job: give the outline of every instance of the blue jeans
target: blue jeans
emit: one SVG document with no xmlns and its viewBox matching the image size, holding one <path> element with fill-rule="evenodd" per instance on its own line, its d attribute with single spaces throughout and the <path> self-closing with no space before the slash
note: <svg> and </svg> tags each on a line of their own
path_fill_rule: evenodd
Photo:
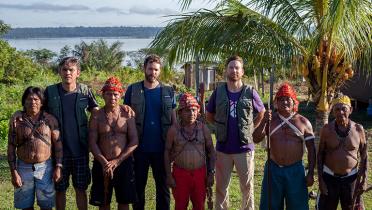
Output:
<svg viewBox="0 0 372 210">
<path fill-rule="evenodd" d="M 17 160 L 17 171 L 21 178 L 22 182 L 22 186 L 19 188 L 15 188 L 14 195 L 14 204 L 15 208 L 21 209 L 33 207 L 36 193 L 37 203 L 40 208 L 53 208 L 55 205 L 55 196 L 54 183 L 52 178 L 53 174 L 53 169 L 52 160 L 48 159 L 47 161 L 41 163 L 31 164 L 25 162 L 21 160 Z"/>
</svg>

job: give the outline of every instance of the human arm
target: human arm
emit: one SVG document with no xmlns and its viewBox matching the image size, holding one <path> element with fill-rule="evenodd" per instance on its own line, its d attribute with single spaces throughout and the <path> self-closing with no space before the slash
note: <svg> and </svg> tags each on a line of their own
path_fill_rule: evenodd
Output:
<svg viewBox="0 0 372 210">
<path fill-rule="evenodd" d="M 214 91 L 210 97 L 208 101 L 208 103 L 206 109 L 206 121 L 209 123 L 214 124 L 215 120 L 216 107 L 215 102 L 216 104 L 216 91 Z"/>
<path fill-rule="evenodd" d="M 358 170 L 360 174 L 361 178 L 361 183 L 360 185 L 362 190 L 366 190 L 367 188 L 367 184 L 366 180 L 368 176 L 368 156 L 367 141 L 366 137 L 365 132 L 362 125 L 357 124 L 357 130 L 360 136 L 360 143 L 359 148 L 360 158 L 360 162 Z"/>
<path fill-rule="evenodd" d="M 314 183 L 314 171 L 316 163 L 316 155 L 315 142 L 314 144 L 315 137 L 314 135 L 312 126 L 310 122 L 305 118 L 303 118 L 303 119 L 305 126 L 304 135 L 305 143 L 307 150 L 308 168 L 308 172 L 306 176 L 306 183 L 308 187 L 313 185 Z"/>
<path fill-rule="evenodd" d="M 131 155 L 137 147 L 139 142 L 134 118 L 128 118 L 126 122 L 128 127 L 127 128 L 127 137 L 128 143 L 122 151 L 118 157 L 112 160 L 108 161 L 107 165 L 104 167 L 113 171 L 112 172 L 125 160 Z"/>
<path fill-rule="evenodd" d="M 208 159 L 207 163 L 208 163 L 207 167 L 208 171 L 207 176 L 207 186 L 209 187 L 213 186 L 214 182 L 215 169 L 215 165 L 216 153 L 214 148 L 212 139 L 211 134 L 207 126 L 205 125 L 203 125 L 203 130 L 204 136 L 206 143 L 206 150 Z"/>
<path fill-rule="evenodd" d="M 254 108 L 258 113 L 254 119 L 253 121 L 254 125 L 254 128 L 257 128 L 264 117 L 266 111 L 263 103 L 256 90 L 254 89 L 252 90 L 253 100 L 253 106 Z"/>
<path fill-rule="evenodd" d="M 214 123 L 214 119 L 215 113 L 211 113 L 207 111 L 206 114 L 206 118 L 207 122 L 213 124 Z"/>
<path fill-rule="evenodd" d="M 171 113 L 171 124 L 174 125 L 177 123 L 176 112 L 174 108 Z"/>
<path fill-rule="evenodd" d="M 58 127 L 58 123 L 57 119 L 50 115 L 50 120 L 51 136 L 51 140 L 53 145 L 54 151 L 55 160 L 56 164 L 53 175 L 53 179 L 55 182 L 59 182 L 61 180 L 62 176 L 61 169 L 62 171 L 63 164 L 62 166 L 63 152 L 63 147 L 59 129 Z"/>
<path fill-rule="evenodd" d="M 164 158 L 164 163 L 166 174 L 166 182 L 167 186 L 172 188 L 176 187 L 176 184 L 171 172 L 171 166 L 172 164 L 171 155 L 173 143 L 174 136 L 175 138 L 176 128 L 174 124 L 173 127 L 172 125 L 168 131 L 165 145 Z"/>
<path fill-rule="evenodd" d="M 9 120 L 8 140 L 7 157 L 12 179 L 11 178 L 12 185 L 16 188 L 18 188 L 22 186 L 22 181 L 20 176 L 17 171 L 16 164 L 16 137 L 16 127 L 17 121 L 15 116 L 14 116 Z"/>
<path fill-rule="evenodd" d="M 254 125 L 254 128 L 257 128 L 262 120 L 263 120 L 265 113 L 265 109 L 262 110 L 262 111 L 257 114 L 253 121 Z"/>
<path fill-rule="evenodd" d="M 319 189 L 322 194 L 327 195 L 328 195 L 328 190 L 326 184 L 323 179 L 322 174 L 323 176 L 323 167 L 325 155 L 326 143 L 326 130 L 328 127 L 328 125 L 326 125 L 321 129 L 320 134 L 320 136 L 317 161 L 318 162 L 317 167 L 318 175 Z"/>
<path fill-rule="evenodd" d="M 268 130 L 267 128 L 268 126 L 268 122 L 272 120 L 272 114 L 271 110 L 266 110 L 268 111 L 265 111 L 263 118 L 260 122 L 259 124 L 255 129 L 252 135 L 254 143 L 257 143 L 261 142 L 268 133 L 267 134 Z"/>
<path fill-rule="evenodd" d="M 89 133 L 88 138 L 90 150 L 96 160 L 101 164 L 102 168 L 104 168 L 108 162 L 107 160 L 102 153 L 97 143 L 98 141 L 98 111 L 93 111 L 95 112 L 92 112 L 89 122 Z"/>
</svg>

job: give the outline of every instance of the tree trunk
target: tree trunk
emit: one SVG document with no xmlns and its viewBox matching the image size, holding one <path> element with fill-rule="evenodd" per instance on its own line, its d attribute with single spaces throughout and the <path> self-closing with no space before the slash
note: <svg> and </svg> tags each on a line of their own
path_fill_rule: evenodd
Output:
<svg viewBox="0 0 372 210">
<path fill-rule="evenodd" d="M 265 96 L 264 85 L 264 68 L 262 68 L 261 71 L 261 87 L 262 89 L 261 90 L 263 98 Z"/>
<path fill-rule="evenodd" d="M 318 151 L 318 147 L 320 138 L 320 131 L 323 126 L 328 123 L 329 111 L 324 111 L 316 110 L 316 120 L 315 124 L 314 133 L 316 138 L 315 141 L 316 151 Z"/>
</svg>

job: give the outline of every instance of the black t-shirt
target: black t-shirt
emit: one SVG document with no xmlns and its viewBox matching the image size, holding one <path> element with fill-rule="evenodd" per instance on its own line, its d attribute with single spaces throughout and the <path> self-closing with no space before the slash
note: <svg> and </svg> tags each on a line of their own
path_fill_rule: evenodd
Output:
<svg viewBox="0 0 372 210">
<path fill-rule="evenodd" d="M 58 87 L 59 94 L 60 96 L 63 120 L 63 125 L 60 125 L 61 131 L 63 128 L 63 152 L 64 156 L 69 157 L 76 157 L 84 155 L 87 150 L 86 148 L 82 148 L 79 140 L 77 119 L 76 118 L 76 111 L 75 106 L 77 94 L 78 86 L 74 91 L 68 92 L 61 87 L 63 86 L 59 84 Z M 89 88 L 87 98 L 83 100 L 88 100 L 88 111 L 98 106 L 97 102 L 93 94 Z M 47 96 L 47 93 L 44 94 Z"/>
</svg>

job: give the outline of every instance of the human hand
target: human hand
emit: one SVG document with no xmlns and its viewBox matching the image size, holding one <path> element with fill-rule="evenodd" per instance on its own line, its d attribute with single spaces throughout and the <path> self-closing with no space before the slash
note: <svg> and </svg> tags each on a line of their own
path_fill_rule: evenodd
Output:
<svg viewBox="0 0 372 210">
<path fill-rule="evenodd" d="M 12 185 L 16 188 L 18 188 L 22 186 L 22 180 L 20 176 L 16 170 L 12 173 L 12 180 L 11 178 Z"/>
<path fill-rule="evenodd" d="M 266 110 L 264 116 L 264 121 L 266 121 L 267 122 L 272 120 L 272 110 Z"/>
<path fill-rule="evenodd" d="M 313 185 L 314 183 L 314 178 L 313 174 L 307 174 L 306 179 L 306 183 L 307 187 L 309 187 Z"/>
<path fill-rule="evenodd" d="M 172 175 L 168 175 L 170 176 L 167 176 L 166 181 L 167 186 L 171 188 L 175 188 L 176 187 L 176 183 Z"/>
<path fill-rule="evenodd" d="M 61 181 L 62 178 L 61 167 L 56 167 L 53 174 L 53 181 L 57 183 L 60 181 Z"/>
<path fill-rule="evenodd" d="M 207 176 L 207 184 L 206 182 L 207 186 L 208 187 L 212 187 L 214 183 L 214 174 L 213 173 L 209 173 Z"/>
<path fill-rule="evenodd" d="M 135 113 L 133 109 L 129 106 L 127 105 L 123 105 L 123 107 L 124 111 L 128 113 L 129 118 L 135 117 Z"/>
<path fill-rule="evenodd" d="M 120 162 L 119 158 L 118 158 L 108 161 L 104 167 L 105 175 L 111 178 L 112 179 L 114 174 L 114 170 L 120 165 L 121 161 Z"/>
</svg>

